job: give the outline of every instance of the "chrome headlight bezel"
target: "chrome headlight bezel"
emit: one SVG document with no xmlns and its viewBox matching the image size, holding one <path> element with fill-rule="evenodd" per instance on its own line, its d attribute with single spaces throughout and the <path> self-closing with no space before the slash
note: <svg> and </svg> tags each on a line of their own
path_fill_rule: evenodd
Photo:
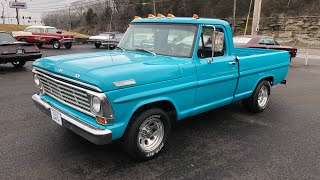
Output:
<svg viewBox="0 0 320 180">
<path fill-rule="evenodd" d="M 92 94 L 91 97 L 91 113 L 92 113 L 97 116 L 95 117 L 104 118 L 106 123 L 102 125 L 111 124 L 112 124 L 114 119 L 113 110 L 109 101 L 107 97 L 104 93 L 98 93 L 96 94 Z M 99 104 L 100 101 L 100 106 Z M 94 107 L 95 106 L 97 107 Z"/>
</svg>

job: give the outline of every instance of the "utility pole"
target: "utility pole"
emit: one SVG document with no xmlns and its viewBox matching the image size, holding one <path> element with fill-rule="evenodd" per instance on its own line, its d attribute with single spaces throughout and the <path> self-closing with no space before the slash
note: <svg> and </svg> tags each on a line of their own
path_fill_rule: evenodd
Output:
<svg viewBox="0 0 320 180">
<path fill-rule="evenodd" d="M 156 4 L 155 0 L 153 0 L 153 13 L 156 17 Z"/>
<path fill-rule="evenodd" d="M 20 9 L 16 8 L 16 14 L 17 24 L 20 25 L 19 16 L 19 10 Z M 17 2 L 17 0 L 14 1 Z"/>
<path fill-rule="evenodd" d="M 251 35 L 257 35 L 257 34 L 259 30 L 260 17 L 261 11 L 261 6 L 262 0 L 255 0 L 254 6 L 253 19 L 252 26 Z"/>
<path fill-rule="evenodd" d="M 71 9 L 69 7 L 69 33 L 71 30 Z"/>
<path fill-rule="evenodd" d="M 234 35 L 235 30 L 236 20 L 235 21 L 236 15 L 236 6 L 237 0 L 234 0 L 233 14 L 233 24 L 232 31 Z"/>
<path fill-rule="evenodd" d="M 2 9 L 2 14 L 3 24 L 5 24 L 5 16 L 4 18 L 5 14 L 4 9 L 5 11 L 4 7 L 4 4 L 1 2 L 2 7 L 3 11 Z"/>
</svg>

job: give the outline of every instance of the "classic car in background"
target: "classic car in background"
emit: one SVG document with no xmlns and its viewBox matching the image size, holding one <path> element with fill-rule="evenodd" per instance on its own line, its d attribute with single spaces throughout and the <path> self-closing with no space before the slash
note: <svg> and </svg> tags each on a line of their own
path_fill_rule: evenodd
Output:
<svg viewBox="0 0 320 180">
<path fill-rule="evenodd" d="M 291 58 L 296 57 L 297 53 L 297 48 L 292 47 L 288 46 L 283 46 L 278 43 L 277 42 L 274 38 L 267 36 L 256 36 L 246 35 L 244 36 L 236 36 L 233 38 L 234 44 L 234 45 L 238 47 L 257 48 L 271 49 L 280 50 L 285 50 L 289 52 Z"/>
<path fill-rule="evenodd" d="M 111 49 L 114 49 L 118 44 L 122 38 L 123 37 L 123 33 L 111 32 L 105 32 L 95 36 L 93 36 L 89 38 L 88 42 L 91 43 L 95 44 L 95 45 L 96 48 L 100 48 L 101 46 L 105 46 Z"/>
<path fill-rule="evenodd" d="M 75 35 L 65 34 L 61 32 L 61 31 L 54 27 L 48 26 L 31 26 L 22 31 L 20 31 L 12 32 L 12 35 L 19 41 L 32 43 L 37 44 L 39 48 L 40 47 L 44 44 L 50 44 L 52 45 L 54 49 L 60 49 L 61 46 L 65 46 L 68 50 L 72 47 L 72 43 L 74 42 Z"/>
<path fill-rule="evenodd" d="M 27 43 L 25 42 L 18 42 L 14 37 L 13 39 L 12 35 L 6 32 L 0 32 L 0 64 L 5 64 L 10 62 L 13 66 L 18 67 L 22 67 L 25 65 L 26 61 L 32 61 L 34 60 L 42 57 L 42 55 L 39 49 L 36 45 Z"/>
</svg>

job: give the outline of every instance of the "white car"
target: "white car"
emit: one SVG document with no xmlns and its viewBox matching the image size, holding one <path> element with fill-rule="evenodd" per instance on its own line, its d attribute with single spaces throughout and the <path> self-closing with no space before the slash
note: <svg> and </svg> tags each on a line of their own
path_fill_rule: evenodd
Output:
<svg viewBox="0 0 320 180">
<path fill-rule="evenodd" d="M 110 32 L 105 32 L 95 36 L 93 36 L 89 38 L 88 42 L 91 43 L 95 44 L 96 49 L 97 48 L 100 48 L 102 46 L 108 46 L 109 48 L 113 48 L 117 46 L 120 40 L 122 39 L 123 35 L 122 33 Z"/>
</svg>

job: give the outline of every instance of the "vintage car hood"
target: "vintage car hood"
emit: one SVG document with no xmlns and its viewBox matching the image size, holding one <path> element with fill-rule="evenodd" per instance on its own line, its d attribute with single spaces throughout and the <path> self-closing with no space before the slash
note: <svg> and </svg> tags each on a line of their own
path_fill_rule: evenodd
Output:
<svg viewBox="0 0 320 180">
<path fill-rule="evenodd" d="M 148 53 L 116 50 L 112 51 L 107 51 L 103 51 L 56 56 L 43 58 L 36 61 L 32 64 L 37 68 L 40 68 L 44 70 L 90 84 L 98 87 L 103 91 L 108 91 L 132 86 L 136 86 L 179 78 L 181 77 L 181 73 L 177 61 L 173 61 L 174 57 L 160 56 L 161 55 L 154 56 Z M 116 86 L 117 82 L 122 82 L 129 80 L 134 80 L 136 83 L 126 86 Z"/>
</svg>

